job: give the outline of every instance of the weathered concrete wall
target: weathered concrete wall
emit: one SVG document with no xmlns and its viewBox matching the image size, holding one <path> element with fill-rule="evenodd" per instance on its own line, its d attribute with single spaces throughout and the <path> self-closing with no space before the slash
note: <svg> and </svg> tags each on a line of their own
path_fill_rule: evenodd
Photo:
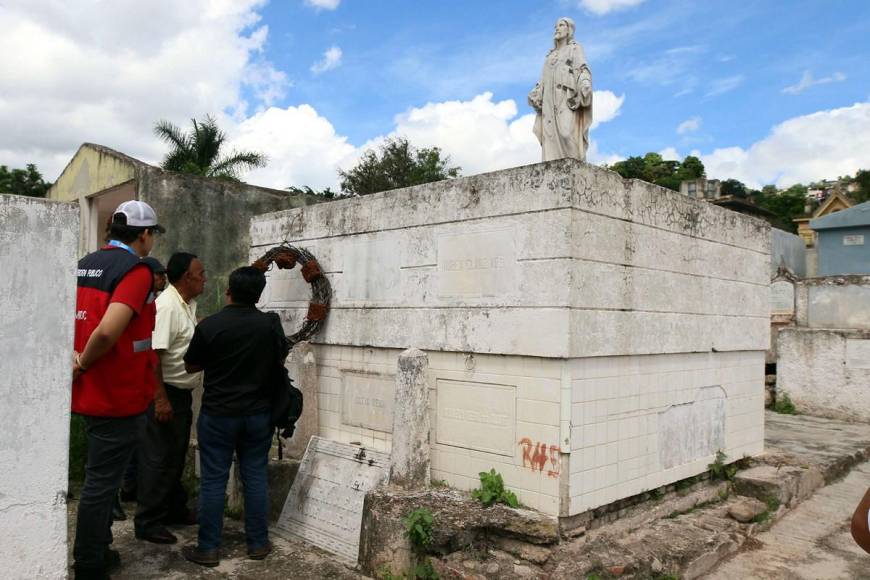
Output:
<svg viewBox="0 0 870 580">
<path fill-rule="evenodd" d="M 187 251 L 198 255 L 206 268 L 207 282 L 204 294 L 197 298 L 199 315 L 206 316 L 222 308 L 229 274 L 235 268 L 249 264 L 250 245 L 249 222 L 253 215 L 307 205 L 307 199 L 284 192 L 251 186 L 245 183 L 203 178 L 146 167 L 139 175 L 138 198 L 152 205 L 157 213 L 160 223 L 168 229 L 155 246 L 153 255 L 165 262 L 175 251 Z"/>
<path fill-rule="evenodd" d="M 256 217 L 251 224 L 252 256 L 285 239 L 313 251 L 333 284 L 334 294 L 329 320 L 316 340 L 321 436 L 387 451 L 391 445 L 396 360 L 401 349 L 414 346 L 428 353 L 433 477 L 465 490 L 479 486 L 478 473 L 495 467 L 524 504 L 552 515 L 570 515 L 702 472 L 720 448 L 733 458 L 761 451 L 763 444 L 763 371 L 770 330 L 770 235 L 767 223 L 582 163 L 563 160 Z M 281 314 L 289 333 L 300 326 L 311 292 L 297 270 L 271 271 L 263 303 Z"/>
<path fill-rule="evenodd" d="M 103 147 L 88 144 L 83 144 L 48 192 L 48 199 L 63 201 L 78 201 L 83 198 L 115 187 L 119 185 L 136 179 L 136 167 L 137 161 L 131 158 L 107 152 Z"/>
<path fill-rule="evenodd" d="M 783 328 L 779 334 L 779 358 L 777 372 L 777 391 L 787 393 L 801 411 L 810 414 L 848 420 L 870 421 L 870 331 L 826 330 L 802 328 Z"/>
<path fill-rule="evenodd" d="M 65 578 L 67 571 L 67 517 L 66 508 L 71 368 L 75 306 L 76 265 L 79 236 L 78 209 L 75 205 L 0 194 L 0 260 L 4 272 L 0 279 L 0 309 L 4 314 L 0 326 L 0 390 L 3 394 L 0 417 L 3 434 L 0 438 L 0 560 L 3 566 L 2 577 L 12 579 Z"/>
<path fill-rule="evenodd" d="M 820 230 L 818 234 L 818 276 L 855 275 L 870 274 L 870 224 L 865 226 Z"/>
<path fill-rule="evenodd" d="M 776 228 L 771 228 L 770 233 L 771 252 L 770 271 L 772 277 L 783 264 L 791 273 L 800 278 L 807 277 L 807 268 L 806 245 L 801 237 Z"/>
<path fill-rule="evenodd" d="M 411 345 L 424 349 L 567 357 L 690 352 L 764 350 L 769 336 L 769 225 L 764 222 L 589 165 L 563 160 L 324 204 L 255 218 L 250 229 L 255 253 L 285 238 L 312 250 L 334 284 L 333 314 L 319 340 L 328 344 L 358 344 L 402 349 Z M 267 301 L 282 312 L 288 327 L 297 327 L 306 312 L 309 290 L 294 271 L 276 272 Z"/>
<path fill-rule="evenodd" d="M 797 282 L 795 290 L 796 298 L 796 324 L 804 327 L 838 329 L 870 329 L 870 276 L 837 276 L 802 280 Z"/>
</svg>

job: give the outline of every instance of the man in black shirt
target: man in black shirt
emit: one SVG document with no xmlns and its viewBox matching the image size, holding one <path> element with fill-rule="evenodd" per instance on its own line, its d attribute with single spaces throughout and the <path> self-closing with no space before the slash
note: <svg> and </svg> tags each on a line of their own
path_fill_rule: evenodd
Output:
<svg viewBox="0 0 870 580">
<path fill-rule="evenodd" d="M 202 407 L 197 424 L 201 477 L 200 483 L 198 544 L 184 547 L 181 553 L 189 560 L 205 566 L 218 566 L 222 533 L 225 492 L 234 451 L 237 455 L 244 491 L 245 527 L 249 559 L 264 559 L 271 550 L 267 528 L 267 508 L 268 504 L 266 467 L 273 429 L 270 416 L 270 401 L 274 386 L 278 344 L 273 316 L 262 312 L 255 307 L 266 284 L 265 275 L 251 267 L 244 267 L 231 272 L 227 294 L 227 307 L 205 319 L 197 326 L 184 360 L 187 372 L 204 371 Z"/>
</svg>

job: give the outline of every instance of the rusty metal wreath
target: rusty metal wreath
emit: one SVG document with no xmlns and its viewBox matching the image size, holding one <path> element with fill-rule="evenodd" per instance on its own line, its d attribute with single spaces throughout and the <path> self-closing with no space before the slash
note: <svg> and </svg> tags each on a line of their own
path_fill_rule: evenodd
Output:
<svg viewBox="0 0 870 580">
<path fill-rule="evenodd" d="M 298 262 L 301 266 L 301 273 L 306 282 L 310 283 L 312 290 L 312 295 L 306 317 L 301 329 L 288 337 L 291 347 L 297 343 L 309 339 L 319 331 L 326 319 L 331 298 L 331 285 L 323 273 L 315 257 L 304 248 L 295 247 L 285 242 L 272 248 L 251 264 L 265 274 L 273 263 L 280 269 L 293 269 Z"/>
</svg>

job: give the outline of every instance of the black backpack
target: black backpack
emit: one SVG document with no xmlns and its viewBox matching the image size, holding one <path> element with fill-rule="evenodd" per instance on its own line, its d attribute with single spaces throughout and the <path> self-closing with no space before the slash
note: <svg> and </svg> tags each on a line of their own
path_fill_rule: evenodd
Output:
<svg viewBox="0 0 870 580">
<path fill-rule="evenodd" d="M 273 330 L 275 339 L 277 358 L 274 364 L 274 376 L 271 397 L 271 424 L 279 430 L 282 438 L 291 438 L 295 429 L 295 424 L 301 416 L 303 408 L 303 393 L 295 387 L 284 362 L 290 351 L 290 344 L 283 330 L 280 319 L 276 313 L 268 313 L 272 318 Z"/>
</svg>

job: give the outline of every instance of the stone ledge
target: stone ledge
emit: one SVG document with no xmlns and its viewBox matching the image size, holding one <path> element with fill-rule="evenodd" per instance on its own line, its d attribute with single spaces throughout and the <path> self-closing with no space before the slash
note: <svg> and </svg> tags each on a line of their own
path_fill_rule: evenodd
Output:
<svg viewBox="0 0 870 580">
<path fill-rule="evenodd" d="M 471 546 L 480 545 L 483 539 L 502 538 L 512 540 L 501 544 L 504 548 L 519 554 L 526 553 L 534 560 L 546 560 L 541 550 L 535 547 L 556 544 L 559 540 L 559 528 L 557 518 L 526 509 L 514 509 L 500 504 L 485 508 L 466 493 L 451 489 L 432 489 L 421 491 L 401 491 L 389 488 L 380 488 L 367 493 L 363 514 L 359 563 L 363 573 L 376 574 L 385 568 L 397 575 L 410 569 L 411 553 L 402 521 L 413 509 L 426 508 L 434 515 L 433 539 L 428 551 L 434 554 L 447 554 L 467 549 Z"/>
</svg>

